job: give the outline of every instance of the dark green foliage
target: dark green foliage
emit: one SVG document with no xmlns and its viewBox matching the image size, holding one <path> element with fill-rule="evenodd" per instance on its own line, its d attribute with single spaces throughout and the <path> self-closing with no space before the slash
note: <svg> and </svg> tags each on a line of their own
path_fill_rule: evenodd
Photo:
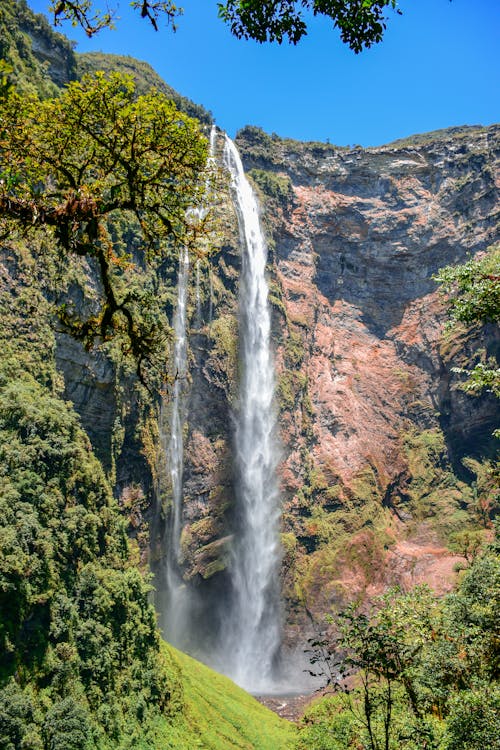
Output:
<svg viewBox="0 0 500 750">
<path fill-rule="evenodd" d="M 373 750 L 479 750 L 499 747 L 500 655 L 500 557 L 497 538 L 465 571 L 456 591 L 439 601 L 426 588 L 417 588 L 406 594 L 391 592 L 380 599 L 369 615 L 351 606 L 335 621 L 340 634 L 335 642 L 323 636 L 312 642 L 312 665 L 339 694 L 335 700 L 335 712 L 310 714 L 312 721 L 321 725 L 313 730 L 320 736 L 331 725 L 334 738 L 341 718 L 345 716 L 351 732 L 348 747 L 358 747 L 360 741 Z M 302 732 L 305 748 L 309 738 L 315 735 L 307 725 Z M 319 746 L 333 749 L 342 746 L 333 741 Z"/>
<path fill-rule="evenodd" d="M 169 680 L 162 664 L 154 612 L 148 601 L 149 589 L 138 570 L 131 566 L 125 528 L 99 462 L 95 458 L 75 415 L 55 392 L 33 378 L 13 352 L 0 363 L 0 738 L 0 747 L 65 750 L 90 750 L 101 746 L 107 734 L 118 748 L 129 722 L 142 721 L 146 732 L 149 720 L 167 708 L 170 694 Z"/>
<path fill-rule="evenodd" d="M 67 697 L 53 705 L 47 713 L 44 725 L 44 730 L 47 750 L 90 750 L 94 745 L 91 725 L 88 714 L 80 703 L 71 698 Z"/>
<path fill-rule="evenodd" d="M 452 323 L 462 323 L 468 326 L 481 325 L 492 323 L 498 326 L 500 319 L 500 246 L 492 246 L 484 256 L 472 259 L 461 265 L 444 267 L 434 278 L 440 283 L 445 296 Z M 481 361 L 468 368 L 454 368 L 455 372 L 467 375 L 467 380 L 462 384 L 461 388 L 472 395 L 487 391 L 500 398 L 500 370 L 498 358 L 491 357 L 485 361 Z M 500 434 L 498 429 L 495 434 Z"/>
<path fill-rule="evenodd" d="M 288 175 L 276 173 L 258 169 L 252 169 L 248 174 L 256 184 L 268 198 L 271 198 L 279 204 L 286 206 L 293 198 L 293 193 L 291 181 Z"/>
<path fill-rule="evenodd" d="M 63 36 L 53 31 L 45 16 L 34 14 L 29 8 L 25 0 L 2 0 L 0 7 L 0 58 L 10 63 L 13 68 L 13 82 L 22 93 L 37 94 L 42 98 L 54 96 L 59 92 L 57 88 L 75 77 L 76 67 L 72 43 Z M 44 58 L 42 53 L 35 53 L 32 48 L 32 37 L 39 39 L 39 47 L 50 51 L 50 57 Z"/>
<path fill-rule="evenodd" d="M 447 732 L 444 746 L 445 750 L 496 750 L 500 749 L 500 689 L 498 685 L 489 685 L 477 690 L 463 691 L 452 700 L 450 714 L 447 721 Z"/>
<path fill-rule="evenodd" d="M 292 0 L 259 2 L 258 0 L 228 0 L 218 4 L 220 17 L 229 24 L 233 34 L 239 38 L 254 39 L 259 42 L 274 41 L 281 43 L 285 38 L 295 45 L 307 32 L 307 25 L 303 13 L 307 11 L 330 18 L 334 26 L 340 30 L 341 40 L 357 53 L 381 41 L 386 27 L 386 9 L 391 8 L 400 13 L 395 0 Z"/>
<path fill-rule="evenodd" d="M 442 285 L 442 290 L 447 296 L 448 312 L 453 320 L 468 324 L 477 323 L 498 322 L 500 318 L 500 246 L 492 246 L 486 255 L 468 261 L 462 265 L 445 267 L 436 275 L 435 280 Z"/>
<path fill-rule="evenodd" d="M 114 337 L 121 341 L 123 353 L 135 359 L 138 377 L 145 383 L 149 366 L 164 362 L 166 327 L 155 302 L 155 278 L 145 279 L 142 271 L 158 267 L 170 256 L 174 243 L 189 244 L 202 228 L 187 219 L 187 209 L 198 203 L 205 183 L 203 172 L 206 162 L 207 144 L 196 121 L 181 113 L 163 94 L 153 92 L 137 98 L 132 79 L 115 73 L 106 78 L 102 72 L 71 84 L 58 98 L 41 102 L 36 96 L 28 97 L 11 90 L 0 101 L 0 229 L 7 235 L 18 228 L 26 233 L 50 233 L 53 255 L 57 249 L 61 259 L 86 258 L 101 287 L 93 310 L 83 317 L 70 301 L 59 307 L 59 317 L 70 333 L 91 347 L 97 338 L 102 342 Z M 116 242 L 110 227 L 124 220 L 135 229 L 134 263 L 122 241 Z"/>
<path fill-rule="evenodd" d="M 381 41 L 386 27 L 386 12 L 389 7 L 400 15 L 397 0 L 288 0 L 260 2 L 256 0 L 227 0 L 223 3 L 218 3 L 219 15 L 230 27 L 232 33 L 238 38 L 253 39 L 259 42 L 272 41 L 282 42 L 284 38 L 295 44 L 307 33 L 307 25 L 304 19 L 304 11 L 330 18 L 335 28 L 339 28 L 342 41 L 357 53 Z M 56 25 L 67 19 L 75 26 L 80 26 L 90 38 L 102 29 L 114 26 L 114 15 L 112 11 L 101 11 L 92 0 L 54 0 L 49 7 Z M 158 30 L 158 20 L 162 19 L 175 30 L 176 19 L 183 11 L 170 0 L 132 0 L 131 5 Z"/>
</svg>

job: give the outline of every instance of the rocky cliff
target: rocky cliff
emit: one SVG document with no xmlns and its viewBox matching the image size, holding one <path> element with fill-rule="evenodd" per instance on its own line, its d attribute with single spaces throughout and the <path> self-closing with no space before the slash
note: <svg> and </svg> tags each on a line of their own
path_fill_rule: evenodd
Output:
<svg viewBox="0 0 500 750">
<path fill-rule="evenodd" d="M 500 353 L 499 327 L 445 332 L 445 309 L 431 276 L 440 268 L 484 250 L 498 238 L 498 160 L 500 127 L 457 128 L 416 137 L 375 149 L 347 148 L 282 140 L 251 127 L 241 130 L 237 142 L 262 204 L 269 243 L 269 268 L 278 387 L 282 457 L 280 472 L 283 500 L 283 585 L 287 601 L 288 639 L 300 642 L 309 622 L 308 612 L 317 618 L 349 598 L 370 596 L 395 582 L 405 586 L 424 579 L 442 591 L 450 584 L 456 559 L 446 547 L 457 530 L 486 525 L 497 494 L 491 469 L 496 450 L 490 433 L 498 424 L 498 403 L 491 397 L 472 398 L 460 389 L 461 378 L 451 367 Z M 204 242 L 197 265 L 193 257 L 189 298 L 190 373 L 185 385 L 185 503 L 182 543 L 184 578 L 199 596 L 204 628 L 223 614 L 226 562 L 233 520 L 232 416 L 237 405 L 238 359 L 238 284 L 240 257 L 237 223 L 224 175 L 220 175 L 214 200 L 217 230 Z M 73 402 L 145 552 L 150 522 L 152 555 L 161 603 L 163 543 L 171 499 L 165 453 L 169 423 L 169 399 L 139 397 L 133 375 L 120 369 L 104 351 L 86 352 L 70 338 L 61 334 L 55 353 L 65 381 L 65 397 Z M 75 57 L 70 44 L 19 3 L 0 8 L 1 52 L 15 64 L 18 84 L 48 96 L 71 77 L 100 68 L 132 71 L 141 91 L 159 82 L 149 67 L 125 58 L 92 55 Z M 166 311 L 171 320 L 174 301 L 175 259 L 160 280 Z M 208 124 L 210 115 L 176 94 L 178 104 Z"/>
<path fill-rule="evenodd" d="M 270 248 L 269 269 L 274 318 L 282 451 L 281 476 L 283 499 L 284 585 L 288 599 L 288 637 L 293 641 L 306 626 L 305 611 L 318 615 L 354 596 L 369 596 L 391 584 L 407 585 L 424 580 L 443 591 L 451 584 L 456 558 L 445 547 L 454 533 L 482 521 L 479 499 L 491 492 L 491 461 L 496 451 L 491 433 L 498 424 L 499 406 L 493 397 L 472 398 L 460 390 L 461 377 L 451 367 L 499 353 L 500 335 L 496 326 L 470 331 L 445 331 L 445 307 L 432 278 L 439 268 L 485 250 L 498 236 L 498 164 L 500 127 L 457 128 L 371 149 L 342 149 L 326 144 L 305 144 L 279 139 L 249 126 L 238 135 L 238 145 L 262 201 Z M 234 239 L 217 252 L 211 272 L 223 293 L 210 321 L 193 335 L 193 369 L 185 471 L 185 576 L 203 592 L 223 585 L 227 533 L 231 526 L 231 413 L 235 403 L 235 326 L 238 255 Z"/>
</svg>

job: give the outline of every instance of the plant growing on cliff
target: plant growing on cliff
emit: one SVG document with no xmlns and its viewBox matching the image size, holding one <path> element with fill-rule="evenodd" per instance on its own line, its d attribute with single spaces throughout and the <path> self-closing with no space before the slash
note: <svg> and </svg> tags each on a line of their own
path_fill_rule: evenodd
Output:
<svg viewBox="0 0 500 750">
<path fill-rule="evenodd" d="M 158 352 L 163 352 L 165 331 L 154 308 L 155 290 L 140 273 L 152 266 L 159 266 L 177 244 L 191 242 L 199 228 L 187 209 L 199 203 L 204 183 L 207 143 L 196 121 L 181 112 L 165 96 L 154 91 L 137 98 L 131 77 L 112 73 L 108 76 L 98 73 L 71 84 L 58 98 L 41 101 L 34 95 L 21 95 L 13 88 L 4 88 L 0 103 L 0 231 L 5 239 L 19 228 L 28 236 L 34 232 L 46 232 L 64 264 L 71 256 L 85 259 L 99 280 L 98 304 L 92 312 L 83 317 L 68 300 L 58 308 L 59 317 L 69 331 L 90 347 L 94 341 L 119 336 L 124 352 L 134 357 L 139 377 L 144 381 L 145 367 Z M 134 229 L 133 258 L 112 227 L 124 219 Z"/>
<path fill-rule="evenodd" d="M 446 297 L 447 308 L 452 324 L 462 323 L 468 326 L 491 324 L 498 325 L 500 318 L 500 246 L 491 246 L 485 255 L 468 260 L 465 264 L 442 268 L 434 278 L 440 285 Z M 471 368 L 454 368 L 455 372 L 468 375 L 462 387 L 467 393 L 476 394 L 486 390 L 500 399 L 500 369 L 494 357 L 490 357 L 486 362 L 481 361 Z"/>
</svg>

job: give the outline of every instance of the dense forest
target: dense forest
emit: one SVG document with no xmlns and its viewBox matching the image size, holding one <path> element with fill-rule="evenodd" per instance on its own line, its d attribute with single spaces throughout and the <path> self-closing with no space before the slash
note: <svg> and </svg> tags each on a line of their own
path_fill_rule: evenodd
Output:
<svg viewBox="0 0 500 750">
<path fill-rule="evenodd" d="M 500 748 L 500 544 L 497 517 L 500 498 L 497 455 L 499 379 L 500 252 L 487 218 L 481 217 L 479 255 L 463 264 L 434 263 L 433 275 L 441 290 L 439 315 L 450 319 L 439 345 L 439 406 L 445 417 L 431 413 L 423 395 L 411 401 L 413 366 L 426 358 L 414 344 L 403 368 L 395 359 L 390 376 L 404 395 L 404 422 L 386 475 L 374 452 L 354 475 L 329 470 L 319 452 L 317 397 L 304 371 L 315 346 L 307 309 L 285 304 L 286 273 L 273 271 L 270 293 L 278 357 L 277 402 L 285 439 L 282 581 L 293 644 L 305 649 L 304 663 L 323 687 L 296 725 L 280 719 L 226 679 L 167 645 L 160 634 L 151 570 L 161 584 L 161 544 L 171 493 L 161 458 L 165 404 L 177 375 L 170 370 L 179 247 L 186 247 L 205 275 L 190 303 L 190 315 L 211 318 L 192 335 L 190 386 L 205 378 L 216 395 L 191 406 L 188 466 L 196 498 L 210 497 L 205 515 L 188 519 L 182 539 L 185 581 L 207 593 L 203 612 L 210 612 L 227 574 L 227 518 L 232 516 L 227 427 L 238 372 L 235 303 L 238 271 L 236 216 L 219 207 L 195 217 L 191 208 L 201 203 L 208 183 L 226 205 L 229 190 L 223 174 L 207 172 L 209 112 L 175 92 L 146 65 L 130 58 L 76 54 L 70 42 L 20 0 L 4 0 L 0 9 L 0 616 L 0 749 L 5 750 L 73 750 L 144 748 L 240 748 L 306 750 L 479 750 Z M 298 204 L 291 179 L 311 179 L 310 153 L 319 160 L 343 153 L 331 145 L 287 143 L 249 127 L 239 136 L 253 184 L 262 202 L 271 258 L 278 266 L 280 234 Z M 403 536 L 426 532 L 425 543 L 454 556 L 454 571 L 446 593 L 438 595 L 428 585 L 396 586 L 379 571 Z M 491 179 L 487 154 L 471 158 L 473 176 L 454 175 L 457 192 Z M 431 151 L 450 138 L 451 151 L 466 149 L 467 131 L 429 137 Z M 320 257 L 316 282 L 324 299 L 333 294 Z M 471 413 L 470 431 L 453 423 L 454 410 Z M 203 470 L 217 477 L 204 495 L 195 485 L 206 480 Z M 227 3 L 226 18 L 236 24 L 235 3 Z M 368 306 L 372 333 L 382 325 Z M 350 596 L 346 570 L 358 575 Z M 288 148 L 291 178 L 281 164 Z M 353 389 L 359 388 L 364 374 L 352 377 Z M 380 573 L 374 592 L 368 584 Z"/>
</svg>

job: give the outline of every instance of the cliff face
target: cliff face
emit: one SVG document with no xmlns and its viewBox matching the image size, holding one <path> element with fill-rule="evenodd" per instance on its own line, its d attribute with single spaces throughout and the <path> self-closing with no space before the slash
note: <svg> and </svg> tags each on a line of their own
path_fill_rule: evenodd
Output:
<svg viewBox="0 0 500 750">
<path fill-rule="evenodd" d="M 459 389 L 461 378 L 451 367 L 499 353 L 500 341 L 498 326 L 475 331 L 444 332 L 445 309 L 431 276 L 440 268 L 485 249 L 496 239 L 498 223 L 498 128 L 449 130 L 376 149 L 341 150 L 329 145 L 285 142 L 249 127 L 239 134 L 238 144 L 263 205 L 263 220 L 269 236 L 269 274 L 277 368 L 282 460 L 280 472 L 283 496 L 283 582 L 287 603 L 287 635 L 289 642 L 300 642 L 308 628 L 306 609 L 316 617 L 354 597 L 369 597 L 395 583 L 405 587 L 424 580 L 442 592 L 451 586 L 457 560 L 446 547 L 452 533 L 486 522 L 479 505 L 491 490 L 492 431 L 498 424 L 499 409 L 494 397 L 472 398 Z M 235 216 L 226 191 L 218 188 L 219 223 L 225 239 L 203 271 L 195 294 L 193 272 L 191 296 L 191 378 L 187 391 L 184 491 L 183 572 L 206 606 L 204 618 L 219 617 L 216 604 L 222 600 L 233 507 L 232 414 L 237 405 L 237 297 L 239 254 Z"/>
<path fill-rule="evenodd" d="M 349 483 L 369 458 L 384 483 L 384 475 L 392 479 L 398 466 L 398 434 L 405 418 L 422 428 L 445 426 L 451 444 L 465 441 L 477 431 L 488 430 L 493 423 L 492 404 L 474 402 L 458 397 L 448 373 L 450 355 L 442 348 L 442 306 L 431 277 L 442 266 L 463 261 L 468 255 L 485 249 L 496 237 L 498 217 L 498 127 L 483 130 L 464 130 L 434 139 L 423 145 L 393 146 L 369 150 L 339 151 L 332 147 L 272 142 L 270 156 L 263 156 L 256 133 L 244 131 L 240 143 L 249 169 L 260 169 L 289 176 L 294 194 L 273 226 L 276 276 L 280 284 L 286 315 L 300 336 L 306 352 L 301 370 L 307 376 L 313 408 L 314 451 L 320 462 Z"/>
<path fill-rule="evenodd" d="M 442 554 L 447 535 L 467 522 L 464 511 L 473 474 L 467 476 L 461 461 L 466 456 L 485 456 L 492 448 L 491 432 L 498 423 L 498 404 L 493 397 L 471 398 L 459 389 L 460 376 L 450 370 L 468 358 L 500 353 L 500 337 L 497 325 L 476 333 L 444 333 L 445 310 L 432 277 L 444 265 L 457 263 L 491 245 L 498 236 L 499 126 L 483 129 L 466 128 L 440 132 L 379 148 L 343 150 L 324 144 L 304 144 L 272 138 L 251 127 L 241 132 L 238 141 L 246 166 L 262 193 L 273 247 L 278 370 L 283 452 L 284 530 L 291 532 L 289 558 L 304 596 L 314 611 L 330 605 L 335 596 L 330 579 L 337 578 L 337 595 L 385 585 L 391 577 L 391 560 L 404 536 L 420 537 L 422 555 L 434 560 Z M 357 583 L 347 581 L 347 567 L 359 569 Z M 401 582 L 408 565 L 395 565 L 395 580 Z M 339 540 L 347 540 L 354 550 L 339 550 Z"/>
<path fill-rule="evenodd" d="M 240 132 L 237 143 L 261 199 L 269 244 L 269 273 L 278 382 L 282 460 L 280 469 L 283 498 L 283 584 L 287 602 L 288 639 L 298 642 L 307 628 L 306 608 L 317 616 L 352 597 L 368 597 L 394 582 L 406 586 L 423 579 L 442 589 L 449 585 L 455 558 L 445 549 L 452 533 L 485 522 L 484 503 L 493 496 L 489 461 L 495 455 L 491 432 L 498 424 L 498 403 L 490 397 L 472 398 L 459 389 L 460 378 L 451 367 L 500 353 L 499 327 L 445 333 L 445 309 L 431 276 L 440 268 L 486 249 L 498 236 L 498 160 L 500 127 L 451 129 L 372 149 L 341 149 L 325 144 L 304 144 L 269 136 L 254 127 Z M 223 175 L 216 196 L 217 231 L 200 251 L 211 251 L 191 271 L 188 307 L 190 372 L 185 385 L 183 575 L 199 596 L 205 620 L 224 616 L 213 602 L 224 602 L 225 572 L 233 519 L 232 416 L 237 404 L 238 360 L 238 284 L 240 256 L 237 222 Z M 133 374 L 121 371 L 104 352 L 85 352 L 78 343 L 61 334 L 55 353 L 65 380 L 65 397 L 71 399 L 145 552 L 150 523 L 153 564 L 161 593 L 165 524 L 168 519 L 171 490 L 165 453 L 169 424 L 168 397 L 158 420 L 159 399 L 139 399 Z M 131 70 L 143 91 L 151 84 L 151 70 L 128 59 L 87 54 L 75 61 L 70 44 L 48 32 L 43 21 L 22 16 L 22 29 L 5 36 L 0 46 L 15 63 L 31 39 L 30 58 L 39 64 L 37 88 L 46 96 L 75 75 L 101 67 Z M 175 302 L 175 258 L 161 281 L 170 320 Z M 24 4 L 6 4 L 0 23 L 5 25 Z M 180 98 L 178 104 L 208 123 L 211 117 Z"/>
</svg>

